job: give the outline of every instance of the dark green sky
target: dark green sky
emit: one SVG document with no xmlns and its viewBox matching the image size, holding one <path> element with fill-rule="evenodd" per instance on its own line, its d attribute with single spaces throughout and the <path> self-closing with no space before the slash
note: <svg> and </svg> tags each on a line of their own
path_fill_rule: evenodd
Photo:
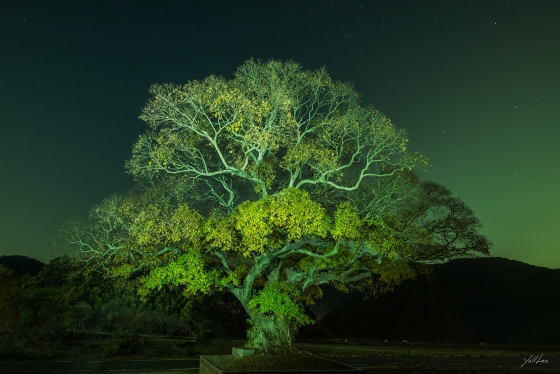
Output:
<svg viewBox="0 0 560 374">
<path fill-rule="evenodd" d="M 423 177 L 445 185 L 471 208 L 484 225 L 483 231 L 494 244 L 492 255 L 552 268 L 560 268 L 560 146 L 560 2 L 527 0 L 435 1 L 230 1 L 3 1 L 0 19 L 0 126 L 0 255 L 23 254 L 48 263 L 50 254 L 45 235 L 58 229 L 69 217 L 87 215 L 89 208 L 113 192 L 122 193 L 133 186 L 131 176 L 124 173 L 124 161 L 130 157 L 133 143 L 148 127 L 137 118 L 148 97 L 150 84 L 167 82 L 182 83 L 214 74 L 229 77 L 247 58 L 293 60 L 310 70 L 324 65 L 333 79 L 353 82 L 365 105 L 371 104 L 389 116 L 398 128 L 408 128 L 411 147 L 427 155 L 433 165 Z"/>
</svg>

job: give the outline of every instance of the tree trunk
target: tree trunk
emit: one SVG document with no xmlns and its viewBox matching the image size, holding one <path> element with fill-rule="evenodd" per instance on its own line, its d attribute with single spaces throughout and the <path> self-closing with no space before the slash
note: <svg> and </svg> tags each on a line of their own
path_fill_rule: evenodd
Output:
<svg viewBox="0 0 560 374">
<path fill-rule="evenodd" d="M 257 352 L 269 354 L 284 354 L 291 350 L 294 337 L 297 332 L 297 326 L 295 321 L 291 321 L 286 318 L 280 320 L 277 315 L 269 315 L 254 313 L 248 321 L 251 326 L 247 332 L 248 342 L 251 347 Z"/>
<path fill-rule="evenodd" d="M 292 349 L 292 343 L 297 332 L 301 324 L 295 320 L 285 317 L 281 321 L 278 315 L 274 314 L 269 315 L 258 312 L 248 306 L 251 294 L 251 287 L 241 286 L 243 287 L 232 287 L 230 290 L 241 303 L 249 318 L 247 321 L 250 326 L 247 332 L 248 346 L 254 349 L 256 353 L 277 354 L 284 354 Z"/>
</svg>

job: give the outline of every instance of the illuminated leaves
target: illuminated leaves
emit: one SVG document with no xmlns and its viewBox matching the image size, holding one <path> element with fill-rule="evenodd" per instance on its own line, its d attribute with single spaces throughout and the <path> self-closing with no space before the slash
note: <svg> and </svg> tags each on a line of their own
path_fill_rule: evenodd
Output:
<svg viewBox="0 0 560 374">
<path fill-rule="evenodd" d="M 246 202 L 238 206 L 233 216 L 235 227 L 241 234 L 245 257 L 249 256 L 250 252 L 263 252 L 266 245 L 276 247 L 286 241 L 297 241 L 304 235 L 324 237 L 328 232 L 330 220 L 320 205 L 310 200 L 308 193 L 291 187 L 274 196 L 270 196 L 253 203 Z M 277 237 L 279 233 L 283 233 L 281 238 Z"/>
<path fill-rule="evenodd" d="M 345 240 L 350 239 L 357 240 L 360 236 L 359 230 L 362 224 L 362 223 L 357 213 L 357 209 L 348 202 L 343 202 L 338 208 L 335 213 L 335 219 L 334 226 L 331 230 L 331 234 L 335 240 Z"/>
<path fill-rule="evenodd" d="M 230 282 L 235 286 L 238 286 L 243 281 L 249 270 L 249 266 L 242 264 L 238 266 L 233 270 L 228 273 L 228 278 L 225 280 L 223 284 L 226 284 Z"/>
<path fill-rule="evenodd" d="M 280 165 L 283 169 L 290 170 L 307 165 L 309 165 L 312 170 L 316 170 L 322 172 L 333 170 L 339 166 L 337 154 L 334 149 L 330 149 L 324 143 L 316 141 L 302 141 L 302 142 L 289 148 Z"/>
<path fill-rule="evenodd" d="M 379 218 L 372 222 L 370 222 L 364 236 L 364 245 L 375 250 L 375 252 L 379 253 L 390 258 L 396 258 L 400 252 L 402 253 L 409 248 L 404 238 L 397 233 L 399 232 L 394 230 Z"/>
<path fill-rule="evenodd" d="M 134 267 L 132 265 L 128 264 L 123 264 L 123 265 L 113 268 L 112 271 L 113 275 L 119 276 L 124 278 L 128 278 L 130 275 Z"/>
<path fill-rule="evenodd" d="M 276 167 L 278 162 L 277 158 L 273 155 L 269 155 L 257 166 L 252 165 L 247 168 L 247 171 L 252 175 L 263 181 L 266 187 L 269 189 L 276 178 Z"/>
<path fill-rule="evenodd" d="M 128 232 L 131 239 L 133 239 L 136 245 L 141 247 L 144 252 L 156 252 L 164 248 L 169 245 L 188 245 L 192 247 L 198 247 L 202 239 L 201 229 L 203 221 L 203 217 L 197 212 L 191 209 L 185 204 L 181 204 L 175 209 L 168 205 L 164 201 L 151 203 L 144 206 L 137 206 L 134 216 L 131 223 L 128 227 Z"/>
<path fill-rule="evenodd" d="M 266 210 L 262 209 L 261 204 L 249 203 L 248 202 L 240 205 L 236 208 L 235 223 L 235 229 L 241 233 L 242 239 L 242 245 L 243 257 L 249 257 L 251 252 L 264 252 L 265 246 L 271 244 L 269 237 L 274 231 L 268 222 L 269 213 Z"/>
<path fill-rule="evenodd" d="M 388 292 L 394 290 L 394 287 L 400 284 L 405 280 L 410 279 L 415 279 L 416 273 L 412 267 L 405 261 L 397 260 L 386 258 L 380 263 L 382 264 L 372 263 L 372 269 L 374 274 L 377 274 L 375 283 L 372 283 L 372 287 L 371 290 L 373 294 Z"/>
<path fill-rule="evenodd" d="M 194 210 L 189 208 L 186 204 L 180 204 L 178 208 L 174 212 L 171 218 L 171 225 L 172 229 L 170 237 L 172 242 L 178 242 L 182 240 L 192 243 L 198 243 L 201 239 L 202 235 L 201 231 L 204 219 L 199 213 Z"/>
<path fill-rule="evenodd" d="M 225 251 L 235 250 L 239 250 L 238 243 L 237 234 L 234 229 L 233 221 L 224 217 L 211 217 L 205 221 L 202 228 L 205 239 L 209 246 Z"/>
<path fill-rule="evenodd" d="M 299 262 L 299 266 L 303 271 L 307 272 L 314 262 L 313 258 L 309 256 L 304 256 Z"/>
<path fill-rule="evenodd" d="M 238 286 L 245 280 L 255 288 L 265 284 L 276 251 L 291 244 L 300 251 L 290 259 L 289 252 L 283 260 L 293 262 L 290 271 L 305 271 L 292 277 L 305 283 L 306 293 L 301 297 L 295 285 L 270 284 L 251 300 L 251 305 L 263 313 L 269 312 L 306 322 L 299 301 L 311 302 L 322 293 L 312 283 L 322 276 L 354 270 L 367 273 L 368 256 L 395 265 L 377 267 L 372 260 L 372 271 L 386 272 L 384 281 L 399 280 L 412 274 L 397 262 L 412 259 L 411 238 L 420 246 L 430 244 L 425 230 L 408 228 L 396 216 L 393 203 L 406 195 L 411 184 L 399 174 L 428 163 L 423 155 L 408 151 L 406 132 L 398 129 L 378 110 L 360 107 L 358 95 L 349 84 L 333 81 L 324 68 L 305 72 L 298 63 L 274 61 L 263 63 L 251 60 L 241 65 L 231 81 L 215 76 L 181 85 L 169 84 L 150 87 L 151 97 L 139 117 L 150 125 L 150 131 L 140 137 L 126 168 L 148 191 L 141 196 L 111 197 L 94 209 L 87 225 L 76 224 L 68 239 L 80 248 L 92 267 L 98 263 L 125 279 L 138 267 L 151 272 L 142 279 L 140 291 L 143 296 L 164 285 L 183 286 L 186 294 L 209 293 L 220 287 Z M 226 212 L 205 218 L 189 207 L 204 199 L 210 201 L 211 207 L 222 206 Z M 252 184 L 256 195 L 236 206 L 247 182 Z M 173 184 L 171 191 L 158 192 L 160 184 Z M 342 278 L 336 287 L 347 289 Z M 318 199 L 314 202 L 306 190 Z"/>
<path fill-rule="evenodd" d="M 300 292 L 295 285 L 281 282 L 273 282 L 266 285 L 264 289 L 258 292 L 258 294 L 252 297 L 248 304 L 248 306 L 263 314 L 271 312 L 279 316 L 279 320 L 286 318 L 296 320 L 302 324 L 313 324 L 316 322 L 305 315 L 303 307 L 299 301 L 301 299 Z"/>
<path fill-rule="evenodd" d="M 303 294 L 302 298 L 302 302 L 303 301 L 308 305 L 315 305 L 314 300 L 317 299 L 321 298 L 323 294 L 322 290 L 318 285 L 314 285 L 309 287 L 305 290 L 304 296 Z"/>
<path fill-rule="evenodd" d="M 137 244 L 146 248 L 157 248 L 171 242 L 173 237 L 173 229 L 170 220 L 171 213 L 172 213 L 170 208 L 160 204 L 152 203 L 140 210 L 134 220 L 130 227 L 130 233 L 132 238 L 136 239 Z"/>
<path fill-rule="evenodd" d="M 149 275 L 145 276 L 141 281 L 141 286 L 138 291 L 139 295 L 145 299 L 153 289 L 161 290 L 162 285 L 184 286 L 184 293 L 190 293 L 194 294 L 198 292 L 208 294 L 221 289 L 222 280 L 219 273 L 215 268 L 207 272 L 204 268 L 205 262 L 201 254 L 196 251 L 189 251 L 181 256 L 175 261 L 170 262 L 164 267 L 160 267 L 152 270 Z"/>
<path fill-rule="evenodd" d="M 349 249 L 344 247 L 345 246 L 340 246 L 337 254 L 324 258 L 315 259 L 314 264 L 320 269 L 331 269 L 333 270 L 340 266 L 349 265 L 354 255 Z M 324 247 L 326 248 L 321 248 L 319 252 L 324 254 L 331 251 L 334 247 Z"/>
</svg>

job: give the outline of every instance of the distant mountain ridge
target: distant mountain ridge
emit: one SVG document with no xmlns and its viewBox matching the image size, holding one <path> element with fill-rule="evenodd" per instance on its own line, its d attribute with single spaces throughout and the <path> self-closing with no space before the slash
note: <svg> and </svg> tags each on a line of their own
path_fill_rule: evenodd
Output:
<svg viewBox="0 0 560 374">
<path fill-rule="evenodd" d="M 313 330 L 322 330 L 333 337 L 357 337 L 396 341 L 455 342 L 475 343 L 560 345 L 560 269 L 550 269 L 503 258 L 460 259 L 434 266 L 434 273 L 430 276 L 422 276 L 415 280 L 407 280 L 392 292 L 381 295 L 376 299 L 364 301 L 361 293 L 341 294 L 329 286 L 323 288 L 325 300 L 319 300 L 314 312 L 318 315 L 324 314 Z"/>
<path fill-rule="evenodd" d="M 0 264 L 8 268 L 13 271 L 13 276 L 18 277 L 18 278 L 26 274 L 30 274 L 31 276 L 35 276 L 39 274 L 45 264 L 35 259 L 26 256 L 18 255 L 6 255 L 4 256 L 0 256 Z"/>
</svg>

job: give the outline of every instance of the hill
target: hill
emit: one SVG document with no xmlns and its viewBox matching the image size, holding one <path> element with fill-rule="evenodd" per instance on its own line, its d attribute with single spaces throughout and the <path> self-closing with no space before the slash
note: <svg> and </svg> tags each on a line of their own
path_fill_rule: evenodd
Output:
<svg viewBox="0 0 560 374">
<path fill-rule="evenodd" d="M 560 306 L 560 269 L 551 269 L 535 266 L 513 260 L 497 258 L 485 258 L 456 260 L 434 266 L 434 274 L 406 281 L 392 292 L 381 295 L 377 298 L 365 301 L 360 293 L 342 294 L 331 287 L 323 287 L 325 294 L 324 299 L 318 302 L 314 312 L 322 317 L 312 329 L 316 331 L 321 331 L 329 337 L 346 337 L 367 338 L 376 340 L 437 342 L 507 344 L 557 345 L 560 340 Z"/>
<path fill-rule="evenodd" d="M 45 264 L 35 259 L 26 256 L 18 255 L 9 255 L 5 256 L 0 256 L 0 264 L 8 268 L 13 271 L 13 276 L 19 278 L 25 274 L 29 274 L 32 276 L 38 275 L 41 270 Z"/>
</svg>

